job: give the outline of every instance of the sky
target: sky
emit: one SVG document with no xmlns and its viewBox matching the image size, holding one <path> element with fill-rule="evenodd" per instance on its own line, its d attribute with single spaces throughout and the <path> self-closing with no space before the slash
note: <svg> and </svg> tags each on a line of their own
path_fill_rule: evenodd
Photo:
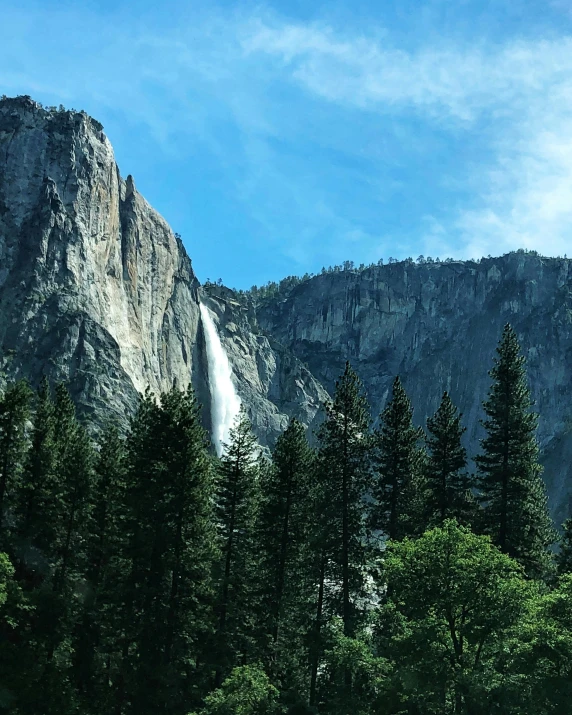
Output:
<svg viewBox="0 0 572 715">
<path fill-rule="evenodd" d="M 182 237 L 200 281 L 221 279 L 229 286 L 244 288 L 350 260 L 357 264 L 411 256 L 475 258 L 527 247 L 548 255 L 572 254 L 572 0 L 304 0 L 274 2 L 87 0 L 0 0 L 0 95 L 28 94 L 44 104 L 84 110 L 101 122 L 112 143 L 122 175 L 133 174 L 137 188 Z"/>
</svg>

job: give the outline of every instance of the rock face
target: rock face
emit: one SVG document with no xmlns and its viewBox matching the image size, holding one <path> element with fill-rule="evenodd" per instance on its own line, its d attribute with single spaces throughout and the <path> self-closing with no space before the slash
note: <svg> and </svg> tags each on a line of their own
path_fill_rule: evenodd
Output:
<svg viewBox="0 0 572 715">
<path fill-rule="evenodd" d="M 222 287 L 210 287 L 201 298 L 218 318 L 218 332 L 234 372 L 238 394 L 246 405 L 255 431 L 262 445 L 271 447 L 278 435 L 287 425 L 289 417 L 295 417 L 311 428 L 321 413 L 321 406 L 328 397 L 327 392 L 306 367 L 288 350 L 270 336 L 261 333 L 257 324 L 254 311 L 237 300 L 234 292 Z"/>
<path fill-rule="evenodd" d="M 138 395 L 148 387 L 155 393 L 169 389 L 174 381 L 184 388 L 192 378 L 202 401 L 208 406 L 207 374 L 199 307 L 200 288 L 183 245 L 164 220 L 137 192 L 132 177 L 122 180 L 110 144 L 100 124 L 83 113 L 45 110 L 27 97 L 0 100 L 0 359 L 5 377 L 27 376 L 34 384 L 45 374 L 54 381 L 65 380 L 81 412 L 93 413 L 100 422 L 111 414 L 123 421 L 136 407 Z M 267 339 L 253 335 L 240 310 L 221 296 L 209 300 L 220 320 L 236 371 L 239 393 L 247 405 L 264 444 L 272 440 L 294 412 L 310 423 L 324 392 L 293 356 L 284 357 L 279 349 L 274 353 Z M 285 379 L 289 369 L 298 381 Z"/>
<path fill-rule="evenodd" d="M 132 178 L 122 179 L 101 125 L 83 113 L 47 110 L 27 97 L 0 100 L 0 365 L 4 378 L 25 376 L 36 384 L 43 375 L 67 382 L 79 408 L 101 424 L 110 414 L 124 421 L 136 407 L 139 394 L 149 386 L 154 393 L 193 381 L 209 425 L 209 377 L 199 305 L 201 299 L 212 312 L 230 361 L 239 396 L 247 408 L 261 443 L 270 446 L 291 415 L 312 427 L 320 417 L 320 406 L 349 358 L 363 380 L 375 415 L 384 407 L 393 377 L 400 374 L 415 406 L 417 422 L 422 424 L 435 409 L 445 388 L 464 412 L 467 448 L 473 455 L 479 447 L 481 404 L 489 385 L 488 372 L 504 322 L 513 323 L 528 359 L 529 375 L 541 420 L 539 433 L 553 513 L 558 521 L 569 511 L 572 477 L 572 262 L 519 253 L 482 261 L 416 265 L 407 263 L 325 274 L 302 282 L 287 295 L 269 299 L 257 307 L 225 287 L 200 287 L 183 246 L 166 223 L 137 192 Z"/>
<path fill-rule="evenodd" d="M 269 301 L 257 311 L 259 324 L 304 362 L 327 389 L 331 389 L 346 360 L 350 360 L 364 382 L 375 416 L 383 409 L 395 374 L 399 374 L 412 400 L 419 425 L 435 411 L 445 389 L 463 412 L 468 451 L 474 455 L 479 449 L 481 405 L 490 384 L 488 374 L 504 324 L 510 322 L 516 330 L 527 358 L 529 378 L 540 419 L 538 435 L 543 452 L 552 510 L 559 521 L 568 510 L 572 483 L 572 264 L 568 259 L 545 258 L 519 252 L 474 263 L 458 262 L 419 265 L 405 262 L 357 271 L 346 271 L 317 276 L 295 287 L 286 299 Z"/>
</svg>

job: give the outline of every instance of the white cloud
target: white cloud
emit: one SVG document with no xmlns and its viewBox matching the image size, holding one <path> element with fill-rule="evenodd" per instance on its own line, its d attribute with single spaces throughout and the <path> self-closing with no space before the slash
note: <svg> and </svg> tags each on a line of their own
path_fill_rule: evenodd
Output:
<svg viewBox="0 0 572 715">
<path fill-rule="evenodd" d="M 329 135 L 328 111 L 339 109 L 338 124 L 371 114 L 397 122 L 413 116 L 448 135 L 489 146 L 480 163 L 466 166 L 464 183 L 472 196 L 461 205 L 446 205 L 451 193 L 444 188 L 425 225 L 420 217 L 420 235 L 403 240 L 410 253 L 475 256 L 498 253 L 522 246 L 553 254 L 566 253 L 572 226 L 572 37 L 565 36 L 492 45 L 482 41 L 455 47 L 444 39 L 440 46 L 424 45 L 408 52 L 393 45 L 391 33 L 349 35 L 320 24 L 298 25 L 261 11 L 253 16 L 209 13 L 182 22 L 178 17 L 156 30 L 142 19 L 137 24 L 85 13 L 80 23 L 76 10 L 45 14 L 46 40 L 64 31 L 71 41 L 44 49 L 41 62 L 27 49 L 29 26 L 14 45 L 13 56 L 5 48 L 0 54 L 4 66 L 18 66 L 18 72 L 1 78 L 5 87 L 29 86 L 31 92 L 44 91 L 73 106 L 82 106 L 75 97 L 89 95 L 95 103 L 123 112 L 128 121 L 145 121 L 166 152 L 182 150 L 171 138 L 182 131 L 208 146 L 235 184 L 236 194 L 272 241 L 281 223 L 296 222 L 300 229 L 281 250 L 304 268 L 319 254 L 327 261 L 373 259 L 377 251 L 397 253 L 395 238 L 378 241 L 389 233 L 382 225 L 378 235 L 360 219 L 355 206 L 353 217 L 347 216 L 333 193 L 320 183 L 320 170 L 289 154 L 300 137 L 354 157 L 364 153 L 357 128 L 354 146 L 343 143 L 349 134 Z M 389 171 L 376 191 L 383 197 L 406 189 L 406 172 L 393 177 Z M 237 130 L 231 147 L 221 138 L 218 127 L 230 118 Z M 16 10 L 6 25 L 15 28 L 29 16 Z M 391 212 L 391 200 L 379 200 L 380 214 Z M 305 91 L 305 98 L 289 99 L 289 88 Z M 405 132 L 398 142 L 421 141 Z"/>
<path fill-rule="evenodd" d="M 242 43 L 246 52 L 278 57 L 292 79 L 320 98 L 351 108 L 399 115 L 411 111 L 443 126 L 457 125 L 455 131 L 466 132 L 467 142 L 477 133 L 487 135 L 493 149 L 493 163 L 472 167 L 467 179 L 474 198 L 470 205 L 458 208 L 455 215 L 439 219 L 439 233 L 430 230 L 418 238 L 427 252 L 472 256 L 495 254 L 520 247 L 534 248 L 549 255 L 571 252 L 572 216 L 572 38 L 563 36 L 559 39 L 511 42 L 502 46 L 452 47 L 445 42 L 441 48 L 426 47 L 409 54 L 363 37 L 345 39 L 328 28 L 268 25 L 256 23 Z M 433 207 L 436 215 L 446 207 Z"/>
</svg>

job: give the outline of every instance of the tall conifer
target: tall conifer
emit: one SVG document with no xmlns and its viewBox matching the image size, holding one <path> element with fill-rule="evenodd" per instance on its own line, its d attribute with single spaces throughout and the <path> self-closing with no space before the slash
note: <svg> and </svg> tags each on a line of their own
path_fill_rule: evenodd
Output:
<svg viewBox="0 0 572 715">
<path fill-rule="evenodd" d="M 439 407 L 435 414 L 427 420 L 427 432 L 426 443 L 428 453 L 424 471 L 426 482 L 426 509 L 429 526 L 441 525 L 447 518 L 455 518 L 461 524 L 471 524 L 475 503 L 471 493 L 471 481 L 466 469 L 467 463 L 466 451 L 461 442 L 462 436 L 466 429 L 461 424 L 461 417 L 447 392 L 445 392 Z"/>
<path fill-rule="evenodd" d="M 83 604 L 83 614 L 77 625 L 73 643 L 75 680 L 77 688 L 85 704 L 91 704 L 93 710 L 105 711 L 111 708 L 109 683 L 115 676 L 113 664 L 117 654 L 117 636 L 121 626 L 119 618 L 121 600 L 127 566 L 126 543 L 124 528 L 128 511 L 125 497 L 127 461 L 125 444 L 115 427 L 108 427 L 99 438 L 100 447 L 94 465 L 95 476 L 92 500 L 92 512 L 89 527 L 85 572 L 87 586 Z"/>
<path fill-rule="evenodd" d="M 54 406 L 48 381 L 44 377 L 38 389 L 33 412 L 33 425 L 30 438 L 31 444 L 24 466 L 22 479 L 17 498 L 16 510 L 19 536 L 18 572 L 21 577 L 25 570 L 31 579 L 40 579 L 47 574 L 48 568 L 46 557 L 54 540 L 54 531 L 57 515 L 55 507 L 57 483 Z"/>
<path fill-rule="evenodd" d="M 131 563 L 124 587 L 122 630 L 122 664 L 116 679 L 116 709 L 131 715 L 150 713 L 184 714 L 202 696 L 204 648 L 212 629 L 212 567 L 216 555 L 213 513 L 214 485 L 212 463 L 207 451 L 207 440 L 200 421 L 199 409 L 192 388 L 183 393 L 174 388 L 157 402 L 150 394 L 146 395 L 133 422 L 127 444 L 128 454 L 126 501 L 129 508 L 127 554 Z"/>
<path fill-rule="evenodd" d="M 377 465 L 373 493 L 375 502 L 371 510 L 371 522 L 374 529 L 382 531 L 388 538 L 393 540 L 417 533 L 422 527 L 423 492 L 422 479 L 422 471 L 424 455 L 419 446 L 422 432 L 412 424 L 413 408 L 399 378 L 395 377 L 392 396 L 381 415 L 379 427 L 374 436 L 377 454 Z"/>
<path fill-rule="evenodd" d="M 314 555 L 308 553 L 308 540 L 309 519 L 315 518 L 310 512 L 310 496 L 313 471 L 313 452 L 309 446 L 303 425 L 293 418 L 284 433 L 278 438 L 270 467 L 263 471 L 261 482 L 261 503 L 256 537 L 260 563 L 257 579 L 261 589 L 261 617 L 271 657 L 271 671 L 284 670 L 288 663 L 299 679 L 308 655 L 304 644 L 307 625 L 307 609 L 312 590 L 309 561 Z M 282 664 L 278 669 L 277 660 Z"/>
<path fill-rule="evenodd" d="M 555 538 L 547 508 L 547 499 L 538 458 L 539 450 L 535 435 L 538 416 L 531 411 L 532 403 L 526 378 L 525 363 L 514 329 L 508 323 L 504 328 L 490 375 L 493 380 L 484 408 L 486 419 L 482 422 L 487 436 L 481 441 L 482 452 L 475 460 L 478 466 L 481 497 L 484 508 L 485 530 L 500 549 L 520 562 L 530 576 L 542 574 L 548 563 L 547 548 Z"/>
<path fill-rule="evenodd" d="M 370 411 L 361 381 L 347 361 L 343 375 L 336 383 L 333 400 L 325 405 L 326 417 L 318 432 L 318 449 L 316 466 L 317 486 L 315 504 L 316 533 L 313 540 L 318 568 L 317 603 L 313 629 L 311 664 L 310 704 L 315 704 L 318 668 L 322 645 L 322 630 L 326 613 L 330 616 L 338 616 L 342 619 L 344 636 L 353 637 L 363 614 L 363 599 L 366 589 L 366 570 L 368 558 L 367 539 L 367 526 L 365 516 L 365 497 L 370 487 L 371 468 L 370 461 Z M 346 686 L 351 689 L 351 674 L 349 670 L 345 673 Z"/>
<path fill-rule="evenodd" d="M 30 409 L 31 391 L 26 381 L 20 381 L 9 386 L 0 400 L 0 542 L 5 542 L 4 533 L 6 518 L 5 512 L 13 507 L 13 503 L 19 484 L 27 447 L 26 423 L 29 417 Z"/>
<path fill-rule="evenodd" d="M 246 663 L 254 647 L 254 639 L 258 626 L 254 622 L 256 610 L 253 603 L 255 526 L 259 499 L 259 449 L 245 410 L 241 409 L 224 450 L 221 462 L 217 493 L 217 515 L 220 545 L 222 554 L 218 611 L 218 633 L 220 664 L 217 670 L 216 683 L 220 684 L 224 671 L 235 665 Z"/>
</svg>

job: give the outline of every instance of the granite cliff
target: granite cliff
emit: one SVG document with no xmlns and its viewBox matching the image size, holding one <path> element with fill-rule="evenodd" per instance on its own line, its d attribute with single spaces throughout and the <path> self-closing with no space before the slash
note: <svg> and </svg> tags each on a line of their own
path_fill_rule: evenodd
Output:
<svg viewBox="0 0 572 715">
<path fill-rule="evenodd" d="M 82 112 L 47 110 L 27 97 L 0 100 L 0 364 L 5 377 L 25 376 L 36 384 L 44 374 L 54 381 L 65 380 L 81 412 L 93 413 L 101 422 L 110 414 L 124 422 L 137 405 L 137 395 L 148 387 L 155 392 L 168 389 L 175 382 L 184 388 L 192 379 L 201 400 L 209 406 L 208 373 L 199 309 L 201 290 L 184 247 L 162 217 L 138 194 L 131 176 L 122 180 L 110 144 L 99 123 Z M 247 311 L 230 298 L 220 295 L 203 298 L 218 319 L 221 335 L 235 370 L 238 392 L 247 407 L 262 443 L 271 443 L 293 413 L 310 424 L 326 393 L 297 359 L 250 329 Z"/>
<path fill-rule="evenodd" d="M 478 448 L 480 407 L 490 381 L 487 374 L 503 324 L 509 320 L 517 330 L 527 357 L 532 388 L 541 417 L 539 431 L 552 509 L 558 521 L 568 512 L 572 482 L 572 269 L 571 261 L 518 253 L 480 261 L 424 264 L 403 263 L 319 275 L 258 304 L 222 286 L 200 287 L 181 241 L 138 192 L 131 177 L 122 180 L 110 144 L 99 123 L 83 113 L 45 109 L 27 97 L 0 100 L 0 367 L 4 377 L 25 376 L 36 384 L 43 375 L 68 382 L 79 409 L 102 422 L 111 414 L 124 423 L 146 387 L 156 392 L 192 381 L 203 404 L 208 428 L 210 411 L 209 371 L 199 302 L 209 307 L 233 370 L 235 385 L 262 444 L 270 445 L 292 414 L 311 427 L 319 417 L 319 407 L 349 358 L 365 383 L 375 415 L 383 408 L 393 376 L 399 372 L 413 401 L 420 425 L 434 411 L 443 390 L 448 388 L 465 415 L 467 446 L 472 453 Z"/>
<path fill-rule="evenodd" d="M 572 477 L 572 260 L 545 257 L 523 252 L 474 262 L 413 263 L 404 262 L 357 271 L 342 271 L 316 276 L 295 287 L 288 296 L 265 301 L 256 313 L 260 326 L 307 364 L 315 377 L 330 391 L 344 361 L 349 359 L 366 385 L 374 415 L 378 415 L 385 404 L 393 377 L 399 373 L 415 407 L 416 420 L 420 425 L 436 410 L 443 391 L 447 389 L 464 414 L 468 452 L 475 455 L 479 448 L 481 405 L 490 384 L 488 373 L 504 324 L 510 322 L 517 332 L 527 359 L 530 384 L 540 418 L 538 436 L 542 448 L 552 508 L 558 521 L 568 512 Z"/>
</svg>

